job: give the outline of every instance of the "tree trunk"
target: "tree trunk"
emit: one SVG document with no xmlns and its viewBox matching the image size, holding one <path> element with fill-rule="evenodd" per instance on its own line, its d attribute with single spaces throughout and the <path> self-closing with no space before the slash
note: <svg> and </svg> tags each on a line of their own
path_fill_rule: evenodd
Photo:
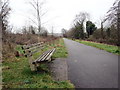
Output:
<svg viewBox="0 0 120 90">
<path fill-rule="evenodd" d="M 117 19 L 117 25 L 118 37 L 118 44 L 116 45 L 120 46 L 120 1 L 119 1 L 118 5 L 118 9 L 117 16 L 118 14 Z"/>
<path fill-rule="evenodd" d="M 101 22 L 101 38 L 104 39 L 103 32 L 103 22 Z"/>
</svg>

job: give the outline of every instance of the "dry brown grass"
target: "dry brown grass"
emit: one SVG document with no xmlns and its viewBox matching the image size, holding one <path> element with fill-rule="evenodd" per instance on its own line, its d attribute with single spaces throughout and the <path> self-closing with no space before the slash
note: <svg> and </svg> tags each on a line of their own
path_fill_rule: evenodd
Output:
<svg viewBox="0 0 120 90">
<path fill-rule="evenodd" d="M 12 59 L 14 58 L 12 57 L 16 57 L 16 54 L 19 56 L 16 51 L 16 49 L 15 49 L 17 45 L 24 45 L 29 44 L 38 43 L 38 41 L 40 42 L 49 43 L 53 43 L 53 41 L 57 39 L 57 38 L 49 36 L 47 37 L 39 37 L 39 40 L 38 39 L 38 35 L 28 34 L 8 34 L 5 39 L 5 42 L 2 42 L 2 48 L 3 50 L 2 51 L 3 61 L 16 61 Z"/>
</svg>

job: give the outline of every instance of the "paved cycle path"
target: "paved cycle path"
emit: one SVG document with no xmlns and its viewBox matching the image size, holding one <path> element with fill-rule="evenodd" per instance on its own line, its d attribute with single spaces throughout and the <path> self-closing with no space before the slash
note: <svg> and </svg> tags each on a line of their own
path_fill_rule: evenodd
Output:
<svg viewBox="0 0 120 90">
<path fill-rule="evenodd" d="M 64 39 L 69 55 L 67 59 L 68 69 L 68 77 L 70 81 L 74 84 L 76 88 L 117 88 L 118 86 L 118 56 L 108 52 L 89 46 L 84 45 L 74 41 L 66 39 Z"/>
</svg>

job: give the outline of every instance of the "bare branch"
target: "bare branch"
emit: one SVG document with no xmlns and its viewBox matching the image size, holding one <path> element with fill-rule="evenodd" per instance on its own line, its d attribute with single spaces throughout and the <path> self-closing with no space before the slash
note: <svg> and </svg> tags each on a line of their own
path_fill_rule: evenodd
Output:
<svg viewBox="0 0 120 90">
<path fill-rule="evenodd" d="M 30 20 L 36 24 L 38 28 L 39 33 L 40 32 L 42 25 L 41 21 L 42 23 L 41 18 L 48 12 L 44 12 L 43 14 L 42 9 L 42 7 L 44 3 L 43 1 L 38 2 L 40 1 L 38 0 L 31 0 L 33 1 L 29 2 L 31 6 L 35 9 L 36 16 L 33 16 L 36 18 L 37 22 L 35 20 L 31 19 Z"/>
<path fill-rule="evenodd" d="M 29 2 L 33 7 L 36 11 L 37 9 L 33 3 L 31 2 Z"/>
<path fill-rule="evenodd" d="M 34 24 L 38 26 L 38 25 L 34 20 L 29 17 L 27 18 L 30 19 Z"/>
<path fill-rule="evenodd" d="M 41 14 L 41 17 L 45 15 L 48 11 L 47 9 L 47 11 Z"/>
</svg>

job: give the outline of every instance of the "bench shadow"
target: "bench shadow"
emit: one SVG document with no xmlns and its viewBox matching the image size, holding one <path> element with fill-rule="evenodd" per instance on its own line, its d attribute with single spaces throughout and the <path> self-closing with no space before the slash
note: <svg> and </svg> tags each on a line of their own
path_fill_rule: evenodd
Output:
<svg viewBox="0 0 120 90">
<path fill-rule="evenodd" d="M 49 73 L 49 71 L 44 69 L 40 67 L 37 67 L 37 71 L 34 72 L 39 73 Z"/>
<path fill-rule="evenodd" d="M 24 68 L 22 72 L 22 74 L 27 75 L 33 75 L 46 73 L 50 73 L 49 70 L 44 69 L 44 68 L 39 67 L 38 66 L 37 71 L 30 71 L 32 70 L 28 67 L 29 68 Z"/>
</svg>

